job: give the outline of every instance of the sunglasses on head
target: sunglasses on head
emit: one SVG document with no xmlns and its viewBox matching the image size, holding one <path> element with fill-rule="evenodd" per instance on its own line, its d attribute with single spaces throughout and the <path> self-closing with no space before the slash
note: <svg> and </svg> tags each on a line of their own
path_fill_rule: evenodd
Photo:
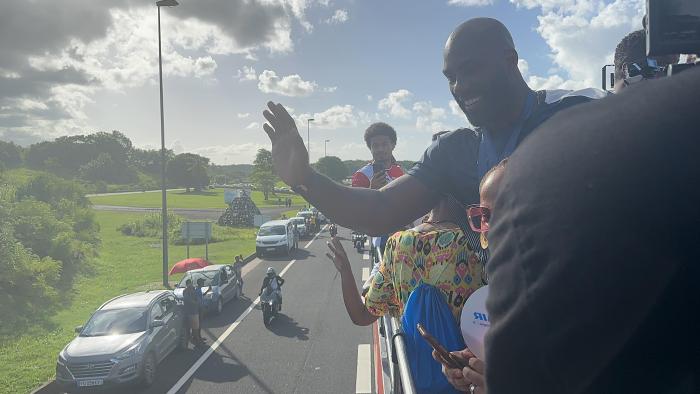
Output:
<svg viewBox="0 0 700 394">
<path fill-rule="evenodd" d="M 479 205 L 471 205 L 467 207 L 467 214 L 469 223 L 472 230 L 476 232 L 487 232 L 489 229 L 489 223 L 491 216 L 491 209 L 487 207 Z"/>
</svg>

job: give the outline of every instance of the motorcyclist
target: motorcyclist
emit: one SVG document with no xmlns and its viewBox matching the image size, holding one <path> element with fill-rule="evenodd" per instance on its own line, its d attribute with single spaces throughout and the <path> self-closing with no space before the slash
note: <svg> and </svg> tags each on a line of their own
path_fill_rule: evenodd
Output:
<svg viewBox="0 0 700 394">
<path fill-rule="evenodd" d="M 329 232 L 332 237 L 336 236 L 337 234 L 337 228 L 336 224 L 332 223 L 331 223 L 329 228 Z"/>
<path fill-rule="evenodd" d="M 280 310 L 282 306 L 282 299 L 281 286 L 284 284 L 285 280 L 278 275 L 272 267 L 267 267 L 267 273 L 264 279 L 260 290 L 259 295 L 262 295 L 263 290 L 269 285 L 276 296 L 278 301 Z"/>
</svg>

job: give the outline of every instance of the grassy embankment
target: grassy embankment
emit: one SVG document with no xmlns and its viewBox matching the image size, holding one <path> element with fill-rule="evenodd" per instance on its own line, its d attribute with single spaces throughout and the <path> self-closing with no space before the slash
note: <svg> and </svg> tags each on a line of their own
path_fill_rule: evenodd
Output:
<svg viewBox="0 0 700 394">
<path fill-rule="evenodd" d="M 198 192 L 172 191 L 167 192 L 168 206 L 170 208 L 210 209 L 215 208 L 226 208 L 227 206 L 224 200 L 224 189 L 218 188 Z M 105 205 L 135 207 L 156 208 L 161 207 L 161 194 L 156 192 L 145 192 L 141 193 L 90 197 L 91 202 L 96 205 Z M 271 195 L 269 200 L 265 201 L 263 197 L 263 193 L 259 191 L 253 191 L 251 197 L 253 201 L 259 208 L 276 207 L 280 206 L 277 202 L 280 197 L 284 202 L 284 199 L 291 196 L 293 205 L 298 207 L 307 203 L 300 195 L 286 195 L 288 194 Z"/>
<path fill-rule="evenodd" d="M 84 323 L 91 313 L 105 301 L 117 295 L 141 290 L 162 288 L 162 259 L 159 238 L 141 238 L 124 236 L 116 230 L 121 224 L 137 219 L 143 215 L 105 212 L 96 212 L 96 217 L 101 227 L 102 244 L 100 248 L 100 255 L 89 268 L 91 272 L 80 276 L 76 281 L 71 299 L 65 300 L 64 308 L 56 311 L 49 324 L 32 327 L 20 336 L 12 338 L 0 338 L 0 389 L 0 393 L 21 393 L 28 392 L 54 375 L 57 353 L 74 337 L 73 328 Z M 234 256 L 238 254 L 248 255 L 254 251 L 254 229 L 217 228 L 216 232 L 224 241 L 209 245 L 209 257 L 212 262 L 220 263 L 233 261 Z M 170 266 L 186 256 L 185 246 L 169 245 Z M 191 246 L 191 256 L 204 256 L 204 246 Z M 176 278 L 172 278 L 171 285 L 175 284 Z"/>
</svg>

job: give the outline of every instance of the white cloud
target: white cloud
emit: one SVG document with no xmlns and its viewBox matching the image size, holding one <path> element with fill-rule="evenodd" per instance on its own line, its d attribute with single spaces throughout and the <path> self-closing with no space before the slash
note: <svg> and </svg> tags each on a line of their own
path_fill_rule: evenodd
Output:
<svg viewBox="0 0 700 394">
<path fill-rule="evenodd" d="M 530 76 L 529 81 L 534 87 L 569 88 L 597 87 L 600 83 L 600 68 L 612 60 L 615 47 L 622 37 L 633 30 L 641 28 L 641 21 L 645 11 L 645 4 L 644 0 L 514 0 L 509 0 L 515 5 L 530 9 L 538 9 L 542 12 L 538 17 L 537 31 L 550 47 L 553 62 L 566 75 L 553 74 L 546 77 Z"/>
<path fill-rule="evenodd" d="M 405 104 L 411 101 L 414 95 L 409 91 L 405 89 L 401 89 L 390 93 L 378 102 L 378 109 L 389 112 L 392 116 L 400 118 L 409 118 L 411 114 L 409 109 L 405 107 Z"/>
<path fill-rule="evenodd" d="M 366 97 L 368 101 L 371 101 L 369 102 L 373 101 L 373 96 L 371 95 L 367 95 Z"/>
<path fill-rule="evenodd" d="M 527 76 L 529 73 L 529 66 L 528 62 L 524 59 L 523 60 L 522 58 L 518 60 L 518 64 L 517 64 L 520 71 L 523 76 Z"/>
<path fill-rule="evenodd" d="M 443 121 L 446 116 L 446 109 L 439 107 L 434 107 L 430 101 L 420 101 L 415 103 L 412 108 L 417 117 L 416 118 L 416 127 L 420 130 L 434 132 L 450 129 Z"/>
<path fill-rule="evenodd" d="M 286 96 L 299 97 L 307 96 L 313 93 L 318 86 L 316 82 L 312 81 L 305 81 L 297 74 L 280 77 L 272 70 L 265 70 L 258 76 L 258 89 L 264 93 L 274 93 Z"/>
<path fill-rule="evenodd" d="M 339 9 L 335 11 L 334 15 L 325 21 L 325 23 L 330 24 L 341 24 L 347 22 L 349 18 L 348 13 L 348 11 L 344 9 Z"/>
<path fill-rule="evenodd" d="M 451 114 L 455 116 L 464 117 L 464 114 L 459 105 L 453 98 L 449 103 L 449 107 L 451 111 Z"/>
<path fill-rule="evenodd" d="M 234 78 L 236 78 L 240 81 L 256 81 L 258 78 L 256 72 L 256 70 L 252 67 L 248 66 L 244 66 L 242 69 L 238 69 L 236 75 L 234 75 Z"/>
<path fill-rule="evenodd" d="M 369 116 L 365 113 L 361 111 L 355 113 L 355 109 L 353 105 L 335 105 L 322 112 L 318 112 L 313 114 L 306 113 L 295 116 L 299 128 L 306 128 L 307 119 L 313 118 L 312 127 L 316 128 L 332 130 L 336 129 L 356 127 L 359 123 L 369 123 Z"/>
<path fill-rule="evenodd" d="M 238 113 L 237 116 L 239 119 L 244 119 L 249 117 L 250 115 L 250 113 Z"/>
<path fill-rule="evenodd" d="M 491 5 L 493 4 L 493 0 L 449 0 L 448 3 L 449 5 L 469 7 L 478 7 Z"/>
<path fill-rule="evenodd" d="M 323 91 L 329 93 L 334 93 L 339 88 L 336 86 L 331 86 L 333 87 L 329 87 L 323 88 Z"/>
<path fill-rule="evenodd" d="M 260 129 L 261 127 L 260 123 L 256 122 L 252 122 L 244 129 L 252 130 L 256 129 Z"/>
</svg>

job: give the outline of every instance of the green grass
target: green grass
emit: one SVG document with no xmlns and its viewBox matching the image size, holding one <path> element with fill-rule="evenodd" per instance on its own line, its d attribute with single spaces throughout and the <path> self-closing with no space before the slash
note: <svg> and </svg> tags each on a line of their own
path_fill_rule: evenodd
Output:
<svg viewBox="0 0 700 394">
<path fill-rule="evenodd" d="M 224 200 L 224 189 L 219 188 L 206 190 L 199 192 L 171 191 L 167 192 L 167 201 L 168 207 L 175 208 L 226 208 L 227 206 Z M 161 207 L 161 194 L 156 192 L 149 192 L 145 193 L 90 197 L 93 204 L 98 205 L 107 205 L 152 208 L 156 208 Z M 284 199 L 290 195 L 282 194 L 276 195 L 270 195 L 269 201 L 264 201 L 263 193 L 259 191 L 253 191 L 251 196 L 256 205 L 260 208 L 280 206 L 277 203 L 277 197 Z M 303 205 L 307 202 L 300 196 L 291 194 L 293 205 Z"/>
<path fill-rule="evenodd" d="M 70 300 L 66 300 L 63 308 L 50 318 L 48 324 L 29 328 L 21 337 L 0 339 L 0 393 L 26 393 L 54 376 L 57 353 L 74 337 L 73 328 L 84 323 L 93 311 L 108 299 L 121 294 L 141 290 L 162 288 L 162 260 L 159 238 L 141 238 L 124 236 L 116 230 L 119 225 L 138 218 L 141 214 L 131 214 L 104 212 L 96 212 L 96 217 L 101 227 L 102 244 L 100 248 L 100 256 L 91 267 L 92 274 L 78 277 Z M 254 251 L 255 229 L 218 228 L 217 232 L 223 236 L 223 241 L 209 245 L 209 259 L 216 263 L 232 262 L 235 255 L 242 254 L 246 256 Z M 186 247 L 170 244 L 169 249 L 169 266 L 186 257 Z M 191 257 L 204 256 L 204 246 L 190 246 Z M 174 277 L 171 286 L 179 278 Z"/>
</svg>

